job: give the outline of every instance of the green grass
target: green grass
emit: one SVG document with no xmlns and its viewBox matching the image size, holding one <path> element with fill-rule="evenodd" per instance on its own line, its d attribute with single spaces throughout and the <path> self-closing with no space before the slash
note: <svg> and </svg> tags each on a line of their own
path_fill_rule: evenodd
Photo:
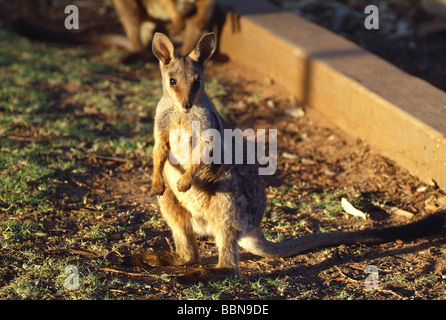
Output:
<svg viewBox="0 0 446 320">
<path fill-rule="evenodd" d="M 0 222 L 0 234 L 3 240 L 2 245 L 11 248 L 16 247 L 22 244 L 27 241 L 36 239 L 38 237 L 43 235 L 41 225 L 31 221 L 9 220 L 10 221 Z"/>
<path fill-rule="evenodd" d="M 334 191 L 325 191 L 321 193 L 313 192 L 310 197 L 307 197 L 303 199 L 291 198 L 278 198 L 274 197 L 269 199 L 268 208 L 279 207 L 297 211 L 322 211 L 326 219 L 331 220 L 336 219 L 336 216 L 344 212 L 341 203 L 342 197 L 346 197 L 352 204 L 355 208 L 361 209 L 365 206 L 360 199 L 351 199 L 344 195 L 342 191 L 336 190 Z M 292 191 L 299 191 L 296 186 L 289 188 L 282 186 L 280 187 L 269 187 L 270 191 L 275 194 L 284 195 Z"/>
<path fill-rule="evenodd" d="M 134 160 L 150 158 L 153 145 L 152 133 L 153 127 L 152 122 L 141 123 L 140 119 L 152 117 L 161 92 L 158 79 L 127 80 L 111 75 L 129 71 L 132 67 L 116 64 L 117 58 L 106 59 L 114 56 L 106 52 L 101 56 L 93 56 L 86 50 L 78 48 L 64 48 L 50 47 L 42 43 L 35 43 L 0 29 L 0 54 L 1 58 L 0 87 L 0 202 L 9 203 L 37 205 L 44 203 L 52 194 L 56 176 L 61 175 L 84 174 L 89 171 L 82 160 L 92 154 L 121 157 L 125 159 Z M 157 68 L 157 66 L 148 64 L 146 68 Z"/>
<path fill-rule="evenodd" d="M 181 297 L 190 300 L 214 300 L 223 299 L 230 295 L 237 295 L 237 292 L 245 294 L 249 293 L 258 298 L 266 299 L 272 296 L 283 296 L 285 291 L 289 286 L 289 281 L 291 280 L 286 277 L 266 278 L 261 278 L 254 280 L 250 280 L 243 277 L 234 276 L 224 279 L 210 282 L 206 284 L 198 284 L 187 287 L 181 290 Z"/>
<path fill-rule="evenodd" d="M 7 285 L 0 288 L 0 296 L 4 295 L 16 299 L 34 299 L 44 295 L 48 297 L 57 295 L 66 299 L 87 299 L 99 289 L 105 289 L 113 285 L 114 282 L 106 283 L 98 277 L 97 273 L 92 270 L 77 258 L 67 258 L 63 259 L 45 258 L 42 262 L 42 257 L 33 257 L 31 254 L 29 261 L 22 264 L 18 276 L 11 282 Z M 73 279 L 73 273 L 67 272 L 67 267 L 76 268 L 78 279 Z"/>
<path fill-rule="evenodd" d="M 346 214 L 343 209 L 341 203 L 341 198 L 346 197 L 357 209 L 362 209 L 366 204 L 362 200 L 346 196 L 342 191 L 338 190 L 318 192 L 314 192 L 304 197 L 293 197 L 288 194 L 303 194 L 297 186 L 282 186 L 278 187 L 269 187 L 269 192 L 273 195 L 268 199 L 267 208 L 267 213 L 263 216 L 262 220 L 266 225 L 264 232 L 266 238 L 271 241 L 278 242 L 286 241 L 299 235 L 302 231 L 309 227 L 307 219 L 298 217 L 301 215 L 308 215 L 312 216 L 316 213 L 323 213 L 322 225 L 316 226 L 319 232 L 329 232 L 333 231 L 333 222 Z M 297 218 L 293 220 L 289 220 L 290 215 Z"/>
</svg>

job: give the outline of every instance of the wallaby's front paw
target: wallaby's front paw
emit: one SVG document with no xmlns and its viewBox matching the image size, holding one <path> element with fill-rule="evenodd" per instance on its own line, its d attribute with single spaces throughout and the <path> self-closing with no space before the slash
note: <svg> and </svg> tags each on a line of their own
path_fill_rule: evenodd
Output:
<svg viewBox="0 0 446 320">
<path fill-rule="evenodd" d="M 187 179 L 183 177 L 179 179 L 177 183 L 177 187 L 178 191 L 183 192 L 184 192 L 188 191 L 191 187 L 191 179 Z"/>
<path fill-rule="evenodd" d="M 165 191 L 165 186 L 163 181 L 161 180 L 154 180 L 152 184 L 152 191 L 157 195 L 163 195 L 164 191 Z"/>
</svg>

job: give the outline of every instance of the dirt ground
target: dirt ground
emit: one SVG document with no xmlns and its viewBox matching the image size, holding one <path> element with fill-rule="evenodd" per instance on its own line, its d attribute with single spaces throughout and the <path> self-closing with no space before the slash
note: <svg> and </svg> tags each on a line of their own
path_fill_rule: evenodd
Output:
<svg viewBox="0 0 446 320">
<path fill-rule="evenodd" d="M 83 172 L 63 171 L 53 178 L 45 210 L 30 204 L 0 200 L 1 239 L 0 258 L 0 299 L 225 299 L 234 300 L 257 299 L 424 299 L 446 299 L 446 240 L 440 235 L 407 242 L 399 240 L 385 244 L 341 246 L 316 250 L 287 259 L 264 259 L 241 251 L 241 277 L 182 288 L 175 287 L 173 280 L 175 276 L 198 266 L 182 267 L 161 267 L 148 270 L 125 268 L 116 263 L 118 257 L 126 254 L 150 250 L 171 250 L 174 245 L 168 228 L 161 218 L 156 198 L 150 191 L 152 168 L 150 157 L 135 155 L 129 161 L 113 154 L 99 156 L 76 156 L 71 160 L 87 169 Z M 368 146 L 366 142 L 350 137 L 338 129 L 324 116 L 290 98 L 289 93 L 253 72 L 231 61 L 225 63 L 210 61 L 207 67 L 207 78 L 217 80 L 222 114 L 237 128 L 269 128 L 278 130 L 278 170 L 275 175 L 264 179 L 269 203 L 261 228 L 272 241 L 280 241 L 310 233 L 357 230 L 368 228 L 404 224 L 446 209 L 446 195 L 434 185 L 425 184 Z M 68 111 L 80 116 L 96 113 L 82 105 L 72 104 L 65 92 L 72 93 L 82 88 L 68 84 L 63 92 L 50 87 L 48 95 L 55 103 L 47 107 L 46 112 L 56 118 Z M 29 137 L 45 146 L 49 145 L 31 125 L 15 127 L 3 133 L 2 139 L 14 140 L 18 147 L 24 148 L 31 143 Z M 111 83 L 125 79 L 146 78 L 159 81 L 156 65 L 143 65 L 138 68 L 107 75 Z M 198 241 L 202 260 L 199 266 L 216 264 L 217 254 L 213 237 L 200 237 Z M 63 271 L 69 264 L 79 268 L 80 289 L 68 291 L 65 280 L 70 274 Z M 346 198 L 355 206 L 368 214 L 367 220 L 350 216 L 340 207 L 341 198 Z M 14 231 L 12 222 L 30 222 L 33 227 L 11 244 L 7 237 Z M 134 125 L 149 123 L 154 120 L 149 116 L 139 117 L 123 113 L 115 116 Z M 364 282 L 372 274 L 367 270 L 369 265 L 377 267 L 378 285 L 374 290 L 367 289 Z M 107 112 L 98 115 L 106 123 L 114 118 Z M 52 149 L 42 149 L 39 155 L 56 154 Z M 9 113 L 8 107 L 0 107 L 0 116 Z M 391 213 L 389 207 L 401 209 L 398 213 Z M 152 136 L 146 136 L 147 144 L 153 143 Z M 120 99 L 115 102 L 125 110 Z M 17 214 L 25 204 L 28 209 Z M 92 49 L 92 55 L 98 55 L 97 49 Z"/>
</svg>

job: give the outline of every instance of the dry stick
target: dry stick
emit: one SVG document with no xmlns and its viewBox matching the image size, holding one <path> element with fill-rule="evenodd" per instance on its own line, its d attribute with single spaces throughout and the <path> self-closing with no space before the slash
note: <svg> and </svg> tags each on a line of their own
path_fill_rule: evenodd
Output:
<svg viewBox="0 0 446 320">
<path fill-rule="evenodd" d="M 106 268 L 99 268 L 98 270 L 100 271 L 116 273 L 122 274 L 130 276 L 141 277 L 156 277 L 159 275 L 151 274 L 146 274 L 127 272 L 123 271 L 109 268 L 104 267 Z"/>
<path fill-rule="evenodd" d="M 76 255 L 80 255 L 84 256 L 88 258 L 95 258 L 101 256 L 94 253 L 82 250 L 72 249 L 63 249 L 65 250 L 72 254 Z"/>
<path fill-rule="evenodd" d="M 8 139 L 20 141 L 33 142 L 37 140 L 34 138 L 24 137 L 12 135 L 5 135 L 4 137 L 8 138 Z"/>
<path fill-rule="evenodd" d="M 126 292 L 122 290 L 114 289 L 109 289 L 109 291 L 114 292 L 121 293 L 125 294 Z"/>
<path fill-rule="evenodd" d="M 335 268 L 338 270 L 342 277 L 344 277 L 347 281 L 354 282 L 361 282 L 361 281 L 353 279 L 349 277 L 342 272 L 339 267 L 335 265 Z"/>
<path fill-rule="evenodd" d="M 165 241 L 166 241 L 170 249 L 170 252 L 174 252 L 175 251 L 171 243 L 167 237 L 165 237 Z"/>
<path fill-rule="evenodd" d="M 116 157 L 110 156 L 106 156 L 95 154 L 87 154 L 87 155 L 98 158 L 99 159 L 107 160 L 117 162 L 121 162 L 126 163 L 132 160 L 130 160 L 123 158 Z"/>
<path fill-rule="evenodd" d="M 360 271 L 365 272 L 365 267 L 357 265 L 349 265 L 350 268 L 355 269 Z"/>
<path fill-rule="evenodd" d="M 382 205 L 381 208 L 386 212 L 389 214 L 394 214 L 396 215 L 405 217 L 410 219 L 414 217 L 414 214 L 405 210 L 397 208 L 392 206 Z"/>
</svg>

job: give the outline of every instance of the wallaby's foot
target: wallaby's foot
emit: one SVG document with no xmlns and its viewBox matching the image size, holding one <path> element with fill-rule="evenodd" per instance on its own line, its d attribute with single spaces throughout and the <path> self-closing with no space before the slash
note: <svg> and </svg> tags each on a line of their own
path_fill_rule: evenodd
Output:
<svg viewBox="0 0 446 320">
<path fill-rule="evenodd" d="M 237 275 L 236 269 L 228 268 L 204 268 L 202 269 L 197 269 L 187 273 L 181 276 L 176 277 L 175 284 L 178 286 L 190 285 L 198 283 L 206 283 L 210 281 L 221 279 Z"/>
<path fill-rule="evenodd" d="M 191 187 L 192 181 L 186 177 L 185 178 L 184 176 L 180 178 L 177 183 L 177 187 L 178 191 L 183 192 L 184 192 L 188 191 Z"/>
<path fill-rule="evenodd" d="M 153 192 L 157 195 L 163 195 L 164 192 L 166 188 L 164 184 L 164 181 L 162 180 L 155 179 L 152 184 L 152 188 Z"/>
<path fill-rule="evenodd" d="M 174 252 L 145 252 L 147 253 L 142 253 L 126 256 L 122 260 L 122 265 L 128 267 L 153 267 L 173 265 L 178 265 L 185 264 L 179 256 Z"/>
</svg>

